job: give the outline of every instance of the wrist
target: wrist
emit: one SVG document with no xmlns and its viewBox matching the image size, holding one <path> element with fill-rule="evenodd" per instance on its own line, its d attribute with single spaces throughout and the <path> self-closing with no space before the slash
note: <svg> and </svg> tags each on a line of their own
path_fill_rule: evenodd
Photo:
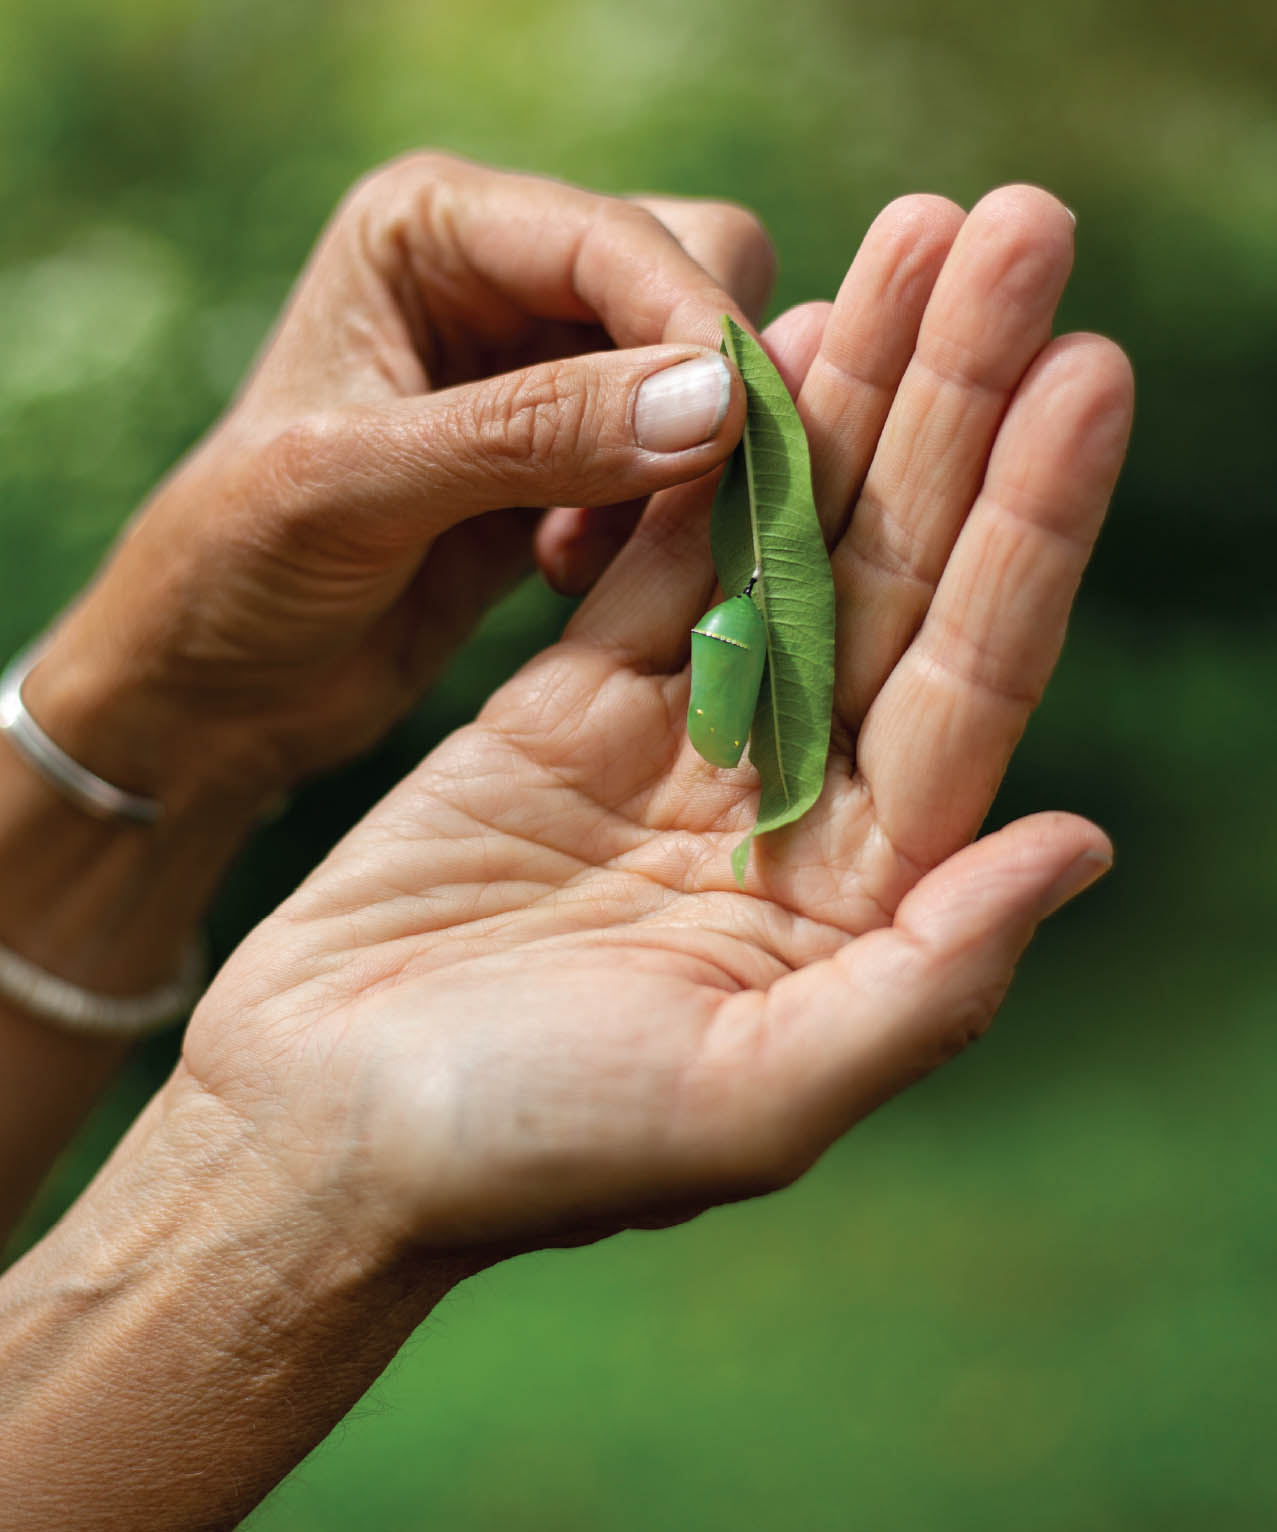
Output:
<svg viewBox="0 0 1277 1532">
<path fill-rule="evenodd" d="M 78 762 L 113 785 L 159 802 L 163 818 L 173 820 L 197 814 L 250 821 L 279 786 L 277 765 L 254 741 L 250 730 L 207 713 L 168 676 L 158 653 L 139 643 L 132 646 L 121 638 L 122 627 L 91 596 L 57 626 L 28 675 L 23 690 L 24 702 L 45 733 Z"/>
<path fill-rule="evenodd" d="M 256 821 L 266 789 L 265 772 L 222 730 L 207 728 L 157 697 L 144 663 L 131 669 L 105 642 L 92 642 L 92 628 L 77 611 L 56 632 L 23 686 L 24 702 L 43 731 L 80 764 L 118 785 L 161 800 L 162 814 L 146 825 L 94 818 L 0 739 L 0 942 L 55 977 L 90 990 L 130 996 L 171 981 L 222 871 Z"/>
<path fill-rule="evenodd" d="M 149 826 L 108 823 L 93 818 L 58 792 L 0 738 L 0 942 L 20 959 L 67 985 L 128 998 L 172 983 L 189 960 L 195 934 L 214 885 L 253 819 L 250 813 L 202 817 L 195 811 L 182 812 Z"/>
<path fill-rule="evenodd" d="M 7 1406 L 5 1444 L 0 1450 L 0 1498 L 22 1507 L 32 1525 L 51 1503 L 76 1527 L 228 1525 L 243 1514 L 319 1440 L 372 1382 L 412 1330 L 461 1275 L 440 1265 L 410 1270 L 384 1250 L 354 1249 L 338 1238 L 321 1202 L 291 1182 L 255 1148 L 246 1123 L 179 1072 L 148 1107 L 89 1190 L 58 1228 L 7 1276 L 0 1325 L 0 1400 Z M 149 1443 L 143 1479 L 117 1472 L 141 1439 Z"/>
<path fill-rule="evenodd" d="M 320 1325 L 339 1313 L 350 1315 L 363 1304 L 372 1315 L 411 1297 L 424 1281 L 440 1297 L 461 1274 L 441 1264 L 435 1272 L 407 1273 L 402 1248 L 370 1227 L 354 1235 L 347 1221 L 336 1218 L 328 1188 L 308 1181 L 261 1144 L 256 1126 L 204 1086 L 180 1062 L 110 1160 L 103 1181 L 101 1202 L 135 1210 L 129 1221 L 148 1225 L 147 1241 L 158 1228 L 175 1248 L 197 1248 L 228 1311 L 236 1310 L 250 1289 L 279 1309 L 278 1321 L 285 1330 L 297 1319 Z M 131 1235 L 120 1225 L 121 1245 L 114 1258 L 130 1261 Z"/>
</svg>

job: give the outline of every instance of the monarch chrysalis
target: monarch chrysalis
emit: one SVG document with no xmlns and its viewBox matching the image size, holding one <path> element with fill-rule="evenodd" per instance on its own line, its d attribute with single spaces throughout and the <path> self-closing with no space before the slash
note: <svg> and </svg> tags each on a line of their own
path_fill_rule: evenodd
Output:
<svg viewBox="0 0 1277 1532">
<path fill-rule="evenodd" d="M 687 725 L 689 738 L 695 749 L 713 765 L 731 767 L 738 765 L 753 721 L 766 658 L 766 635 L 763 620 L 748 594 L 728 598 L 705 614 L 692 631 L 691 682 Z"/>
</svg>

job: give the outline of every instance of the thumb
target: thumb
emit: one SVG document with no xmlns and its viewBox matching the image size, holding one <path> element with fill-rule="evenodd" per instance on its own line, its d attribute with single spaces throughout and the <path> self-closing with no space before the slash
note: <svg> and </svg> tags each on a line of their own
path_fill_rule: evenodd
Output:
<svg viewBox="0 0 1277 1532">
<path fill-rule="evenodd" d="M 402 525 L 408 537 L 433 536 L 467 517 L 509 506 L 597 505 L 635 499 L 706 474 L 728 455 L 743 430 L 745 407 L 742 380 L 723 356 L 709 349 L 668 345 L 563 358 L 391 405 L 360 421 L 359 473 L 376 493 L 363 499 Z"/>
<path fill-rule="evenodd" d="M 736 1146 L 753 1145 L 775 1162 L 749 1167 L 756 1179 L 773 1185 L 793 1178 L 857 1120 L 958 1052 L 987 1028 L 1006 994 L 1017 962 L 1039 922 L 1102 875 L 1111 864 L 1112 848 L 1101 830 L 1083 818 L 1046 812 L 1014 823 L 963 849 L 923 877 L 897 908 L 893 923 L 850 941 L 833 955 L 781 978 L 765 992 L 744 992 L 728 1001 L 720 1013 L 721 1037 L 738 1030 L 755 1039 L 748 1053 L 761 1067 L 738 1075 L 740 1111 L 732 1113 Z M 727 1020 L 731 1007 L 738 1008 L 738 1029 Z"/>
</svg>

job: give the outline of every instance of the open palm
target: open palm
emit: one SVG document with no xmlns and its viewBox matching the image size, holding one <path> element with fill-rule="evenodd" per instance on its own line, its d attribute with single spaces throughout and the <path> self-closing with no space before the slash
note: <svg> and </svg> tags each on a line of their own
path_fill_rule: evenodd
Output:
<svg viewBox="0 0 1277 1532">
<path fill-rule="evenodd" d="M 353 1233 L 449 1249 L 532 1246 L 670 1218 L 792 1179 L 857 1117 L 962 1046 L 990 1020 L 1037 920 L 1104 870 L 1110 849 L 1097 828 L 1068 814 L 1040 814 L 971 844 L 1059 651 L 1070 603 L 1108 501 L 1129 430 L 1131 385 L 1122 353 L 1097 336 L 1049 337 L 1071 256 L 1072 220 L 1055 200 L 1032 188 L 1004 188 L 968 215 L 935 197 L 894 203 L 871 229 L 836 303 L 790 311 L 767 338 L 799 396 L 838 595 L 837 688 L 832 750 L 822 801 L 799 825 L 756 842 L 745 891 L 735 888 L 728 857 L 755 814 L 755 774 L 708 767 L 685 743 L 688 629 L 713 598 L 704 485 L 659 496 L 556 645 L 527 667 L 396 789 L 230 961 L 192 1023 L 184 1056 L 189 1081 L 230 1104 L 265 1146 L 334 1205 Z"/>
</svg>

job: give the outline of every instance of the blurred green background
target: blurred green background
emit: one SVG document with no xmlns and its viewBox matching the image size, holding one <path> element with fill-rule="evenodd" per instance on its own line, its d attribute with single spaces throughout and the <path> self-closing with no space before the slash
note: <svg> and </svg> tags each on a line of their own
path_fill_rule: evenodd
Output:
<svg viewBox="0 0 1277 1532">
<path fill-rule="evenodd" d="M 7 654 L 76 589 L 137 499 L 214 417 L 259 342 L 325 215 L 350 180 L 385 156 L 425 143 L 610 189 L 729 195 L 759 210 L 783 258 L 777 305 L 832 292 L 873 213 L 895 194 L 924 188 L 967 201 L 1008 178 L 1046 183 L 1079 212 L 1078 261 L 1062 324 L 1111 332 L 1132 352 L 1141 389 L 1135 446 L 1055 683 L 1024 744 L 994 818 L 1054 805 L 1092 814 L 1116 837 L 1113 877 L 1043 933 L 990 1040 L 855 1132 L 799 1188 L 671 1232 L 513 1262 L 454 1294 L 353 1414 L 250 1521 L 256 1532 L 341 1529 L 916 1529 L 1268 1529 L 1277 1523 L 1275 1229 L 1277 1077 L 1277 861 L 1273 476 L 1277 333 L 1277 11 L 1237 0 L 1087 0 L 1066 6 L 941 5 L 933 0 L 539 0 L 170 3 L 166 0 L 0 0 L 0 641 Z M 236 869 L 213 921 L 219 952 L 279 898 L 343 825 L 562 621 L 564 606 L 530 587 L 498 614 L 420 712 L 374 760 L 306 791 Z M 141 1051 L 44 1193 L 23 1238 L 55 1218 L 173 1057 L 166 1039 Z"/>
</svg>

